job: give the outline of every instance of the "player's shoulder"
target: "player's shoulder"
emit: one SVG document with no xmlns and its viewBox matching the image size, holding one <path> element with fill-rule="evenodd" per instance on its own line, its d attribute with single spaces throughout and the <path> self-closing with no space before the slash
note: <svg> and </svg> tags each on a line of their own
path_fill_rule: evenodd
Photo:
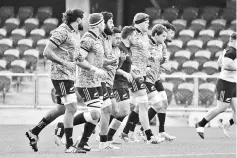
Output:
<svg viewBox="0 0 237 158">
<path fill-rule="evenodd" d="M 86 32 L 85 33 L 82 37 L 81 40 L 88 41 L 88 40 L 91 41 L 95 41 L 99 39 L 99 37 L 92 32 L 90 31 Z"/>
<path fill-rule="evenodd" d="M 229 58 L 233 60 L 236 59 L 236 49 L 234 47 L 230 46 L 226 48 L 226 52 L 224 56 Z"/>
</svg>

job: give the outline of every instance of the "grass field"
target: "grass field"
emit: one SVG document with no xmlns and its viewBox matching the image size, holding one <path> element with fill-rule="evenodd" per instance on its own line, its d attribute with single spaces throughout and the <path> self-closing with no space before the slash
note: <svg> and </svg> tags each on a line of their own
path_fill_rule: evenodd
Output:
<svg viewBox="0 0 237 158">
<path fill-rule="evenodd" d="M 178 138 L 172 142 L 164 142 L 158 145 L 147 145 L 142 142 L 138 143 L 130 143 L 119 145 L 122 148 L 120 150 L 98 151 L 92 151 L 85 154 L 64 154 L 64 147 L 59 147 L 55 145 L 53 139 L 54 127 L 52 126 L 47 127 L 41 132 L 40 136 L 40 140 L 38 144 L 39 152 L 35 153 L 30 148 L 28 141 L 24 135 L 26 130 L 33 126 L 1 125 L 0 128 L 0 158 L 68 158 L 72 157 L 83 158 L 177 158 L 175 157 L 184 158 L 236 158 L 236 131 L 235 127 L 231 129 L 230 134 L 231 138 L 225 138 L 220 128 L 205 128 L 205 135 L 206 139 L 202 140 L 197 134 L 194 128 L 181 128 L 177 127 L 171 128 L 167 128 L 167 132 L 174 134 Z M 94 134 L 90 140 L 90 144 L 95 150 L 98 146 L 98 144 L 95 140 L 95 136 Z M 80 126 L 75 128 L 74 136 L 81 133 L 82 126 Z M 153 126 L 154 134 L 156 131 L 157 127 Z"/>
</svg>

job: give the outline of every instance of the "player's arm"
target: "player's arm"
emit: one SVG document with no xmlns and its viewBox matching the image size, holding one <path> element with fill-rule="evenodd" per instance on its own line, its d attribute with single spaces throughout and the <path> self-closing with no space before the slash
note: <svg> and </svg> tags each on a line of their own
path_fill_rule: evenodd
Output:
<svg viewBox="0 0 237 158">
<path fill-rule="evenodd" d="M 236 62 L 237 64 L 236 57 L 236 52 L 234 50 L 230 49 L 228 50 L 227 50 L 222 60 L 222 67 L 226 70 L 232 71 L 236 71 L 237 69 L 237 67 Z"/>
<path fill-rule="evenodd" d="M 119 69 L 116 71 L 116 75 L 117 74 L 124 76 L 129 82 L 132 82 L 133 78 L 131 74 L 126 72 L 121 69 Z"/>
<path fill-rule="evenodd" d="M 61 44 L 66 40 L 67 36 L 66 32 L 64 31 L 55 31 L 49 41 L 44 50 L 43 55 L 49 60 L 60 65 L 65 65 L 67 62 L 56 55 L 55 51 L 60 45 Z"/>
</svg>

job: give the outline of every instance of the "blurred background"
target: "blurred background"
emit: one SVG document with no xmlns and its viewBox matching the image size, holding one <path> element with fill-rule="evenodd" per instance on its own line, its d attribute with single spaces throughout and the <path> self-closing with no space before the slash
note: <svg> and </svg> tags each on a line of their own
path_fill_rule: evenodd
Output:
<svg viewBox="0 0 237 158">
<path fill-rule="evenodd" d="M 0 108 L 51 108 L 54 104 L 54 91 L 49 76 L 50 62 L 44 59 L 42 53 L 45 46 L 53 30 L 61 23 L 62 14 L 66 9 L 80 8 L 85 11 L 85 30 L 87 30 L 87 18 L 89 13 L 105 11 L 113 12 L 115 26 L 121 28 L 126 25 L 132 25 L 132 21 L 135 14 L 139 12 L 144 12 L 150 15 L 150 28 L 155 24 L 165 21 L 168 21 L 176 27 L 177 31 L 174 40 L 168 44 L 168 49 L 170 53 L 170 62 L 172 66 L 172 72 L 166 72 L 162 76 L 162 80 L 168 97 L 169 105 L 169 110 L 176 112 L 179 111 L 206 111 L 211 107 L 216 105 L 215 90 L 215 84 L 219 71 L 218 66 L 216 62 L 220 54 L 226 46 L 231 33 L 236 30 L 236 0 L 39 0 L 0 0 Z"/>
</svg>

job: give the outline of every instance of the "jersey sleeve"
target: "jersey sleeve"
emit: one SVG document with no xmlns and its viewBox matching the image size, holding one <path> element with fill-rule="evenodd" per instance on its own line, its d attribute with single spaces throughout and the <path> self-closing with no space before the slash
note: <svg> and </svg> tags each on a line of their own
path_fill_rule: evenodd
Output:
<svg viewBox="0 0 237 158">
<path fill-rule="evenodd" d="M 91 51 L 94 44 L 94 40 L 89 37 L 85 37 L 81 39 L 80 48 L 88 52 L 90 52 Z"/>
<path fill-rule="evenodd" d="M 236 50 L 233 48 L 229 48 L 225 51 L 227 52 L 225 53 L 224 57 L 229 58 L 233 60 L 237 59 L 236 58 Z"/>
<path fill-rule="evenodd" d="M 60 29 L 58 29 L 54 31 L 50 39 L 50 41 L 56 45 L 58 48 L 67 38 L 67 34 L 66 30 Z"/>
</svg>

